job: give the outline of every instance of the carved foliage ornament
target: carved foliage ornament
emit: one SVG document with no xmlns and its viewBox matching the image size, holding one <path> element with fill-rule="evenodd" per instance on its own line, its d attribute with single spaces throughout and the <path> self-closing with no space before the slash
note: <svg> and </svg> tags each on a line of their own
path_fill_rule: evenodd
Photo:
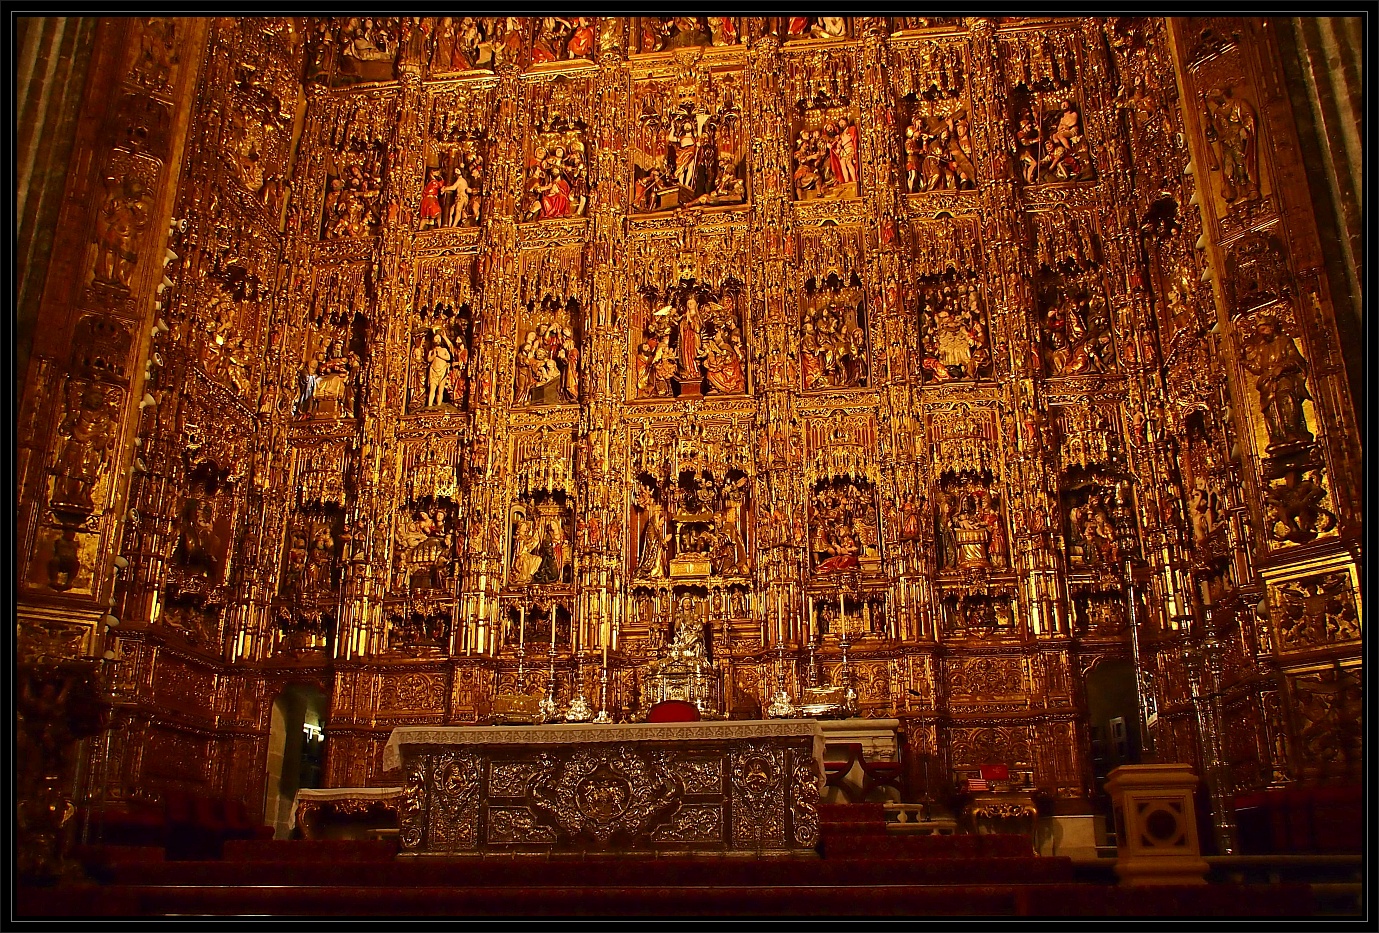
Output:
<svg viewBox="0 0 1379 933">
<path fill-rule="evenodd" d="M 1277 626 L 1279 649 L 1286 650 L 1304 648 L 1359 639 L 1362 626 L 1349 573 L 1341 571 L 1279 584 L 1270 588 L 1271 613 Z"/>
<path fill-rule="evenodd" d="M 646 834 L 657 820 L 678 802 L 680 791 L 670 774 L 665 753 L 648 753 L 633 745 L 612 745 L 576 752 L 551 772 L 529 785 L 531 807 L 555 824 L 562 839 L 590 837 L 602 846 L 618 839 L 630 840 Z"/>
</svg>

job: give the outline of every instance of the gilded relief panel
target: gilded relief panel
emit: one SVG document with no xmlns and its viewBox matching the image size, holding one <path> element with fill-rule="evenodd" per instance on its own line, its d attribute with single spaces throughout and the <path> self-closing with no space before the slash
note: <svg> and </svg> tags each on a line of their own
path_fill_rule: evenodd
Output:
<svg viewBox="0 0 1379 933">
<path fill-rule="evenodd" d="M 977 153 L 973 142 L 965 43 L 953 40 L 943 41 L 926 40 L 893 46 L 889 73 L 892 89 L 898 100 L 894 122 L 904 160 L 903 184 L 906 194 L 975 191 L 978 182 Z"/>
<path fill-rule="evenodd" d="M 817 231 L 802 231 L 800 235 L 801 251 L 807 259 L 796 292 L 799 308 L 799 367 L 802 391 L 809 393 L 865 388 L 871 385 L 870 323 L 867 296 L 862 277 L 864 273 L 856 257 L 863 255 L 863 236 L 859 228 L 824 227 Z"/>
<path fill-rule="evenodd" d="M 733 46 L 743 41 L 742 17 L 709 17 L 681 16 L 677 17 L 641 17 L 632 20 L 632 28 L 636 38 L 632 51 L 643 54 L 706 46 Z"/>
<path fill-rule="evenodd" d="M 513 405 L 521 409 L 573 405 L 580 400 L 580 361 L 585 339 L 585 308 L 588 299 L 583 274 L 583 256 L 579 246 L 565 246 L 546 251 L 528 250 L 522 252 L 519 304 L 515 314 L 517 343 L 513 368 Z"/>
<path fill-rule="evenodd" d="M 632 164 L 631 212 L 638 214 L 656 214 L 689 206 L 720 207 L 746 204 L 747 196 L 749 135 L 744 124 L 742 76 L 739 66 L 703 57 L 698 50 L 688 47 L 675 53 L 674 62 L 635 71 L 632 88 L 634 116 L 628 155 Z"/>
<path fill-rule="evenodd" d="M 491 148 L 490 141 L 491 125 L 496 104 L 494 83 L 468 83 L 436 90 L 428 95 L 429 113 L 425 129 L 424 180 L 416 224 L 419 231 L 474 227 L 481 224 L 488 199 L 491 170 L 486 161 Z"/>
<path fill-rule="evenodd" d="M 476 322 L 479 299 L 475 258 L 470 256 L 445 256 L 418 260 L 415 270 L 416 286 L 412 303 L 411 329 L 408 337 L 409 361 L 405 385 L 405 406 L 396 396 L 400 386 L 390 385 L 389 408 L 403 407 L 407 415 L 429 414 L 443 419 L 437 425 L 453 423 L 455 415 L 471 410 L 476 403 L 492 401 L 492 372 L 486 368 L 482 379 L 476 380 L 477 361 Z M 436 421 L 434 417 L 426 419 L 426 425 Z"/>
<path fill-rule="evenodd" d="M 594 93 L 592 77 L 582 74 L 561 74 L 527 82 L 524 102 L 527 123 L 523 154 L 522 198 L 518 220 L 523 223 L 587 217 L 591 209 L 592 191 L 590 173 L 594 160 L 592 126 Z"/>
<path fill-rule="evenodd" d="M 521 67 L 527 54 L 529 21 L 528 17 L 471 16 L 421 17 L 422 57 L 428 77 L 460 74 L 472 71 L 493 72 L 500 64 L 509 63 Z"/>
<path fill-rule="evenodd" d="M 1012 154 L 1011 171 L 1021 188 L 1096 180 L 1097 172 L 1080 102 L 1081 65 L 1078 52 L 1082 40 L 1078 29 L 1052 29 L 1002 36 L 999 42 L 1002 72 L 1007 86 L 1006 134 Z"/>
</svg>

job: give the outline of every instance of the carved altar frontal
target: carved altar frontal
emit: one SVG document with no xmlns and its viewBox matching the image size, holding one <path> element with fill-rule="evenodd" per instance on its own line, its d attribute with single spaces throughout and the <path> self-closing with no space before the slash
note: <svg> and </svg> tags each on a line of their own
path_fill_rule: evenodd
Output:
<svg viewBox="0 0 1379 933">
<path fill-rule="evenodd" d="M 821 793 L 823 737 L 819 724 L 810 720 L 608 725 L 558 725 L 534 727 L 402 727 L 394 730 L 384 751 L 384 768 L 402 770 L 404 788 L 398 808 L 402 855 L 547 854 L 565 852 L 612 852 L 786 854 L 811 853 L 818 840 L 818 804 Z"/>
</svg>

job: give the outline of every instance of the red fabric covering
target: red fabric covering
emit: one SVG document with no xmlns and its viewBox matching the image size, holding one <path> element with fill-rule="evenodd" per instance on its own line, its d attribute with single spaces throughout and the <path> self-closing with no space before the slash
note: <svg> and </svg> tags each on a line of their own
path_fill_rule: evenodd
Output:
<svg viewBox="0 0 1379 933">
<path fill-rule="evenodd" d="M 694 704 L 680 700 L 666 700 L 652 706 L 648 713 L 647 723 L 696 722 L 701 720 L 698 708 Z"/>
<path fill-rule="evenodd" d="M 1355 784 L 1305 785 L 1241 794 L 1235 798 L 1238 839 L 1242 854 L 1334 853 L 1360 853 L 1363 847 L 1364 810 L 1362 788 Z"/>
<path fill-rule="evenodd" d="M 980 772 L 982 779 L 989 781 L 1005 781 L 1009 779 L 1009 769 L 1007 765 L 1003 764 L 985 764 L 980 766 Z"/>
</svg>

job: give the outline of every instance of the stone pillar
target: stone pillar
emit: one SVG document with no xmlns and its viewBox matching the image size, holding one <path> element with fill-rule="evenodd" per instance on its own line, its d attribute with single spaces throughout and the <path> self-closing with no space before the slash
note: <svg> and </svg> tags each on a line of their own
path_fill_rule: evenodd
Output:
<svg viewBox="0 0 1379 933">
<path fill-rule="evenodd" d="M 1123 765 L 1111 771 L 1105 787 L 1112 798 L 1117 825 L 1117 872 L 1121 885 L 1186 884 L 1205 884 L 1205 875 L 1209 867 L 1201 855 L 1193 793 L 1198 779 L 1186 763 Z"/>
</svg>

